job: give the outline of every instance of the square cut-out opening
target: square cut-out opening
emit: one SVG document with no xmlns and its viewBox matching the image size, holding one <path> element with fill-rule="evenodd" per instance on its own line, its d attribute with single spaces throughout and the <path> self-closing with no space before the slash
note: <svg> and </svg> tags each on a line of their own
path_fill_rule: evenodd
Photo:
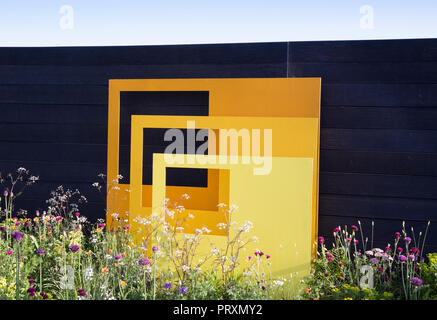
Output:
<svg viewBox="0 0 437 320">
<path fill-rule="evenodd" d="M 169 200 L 169 210 L 174 211 L 174 216 L 167 218 L 167 222 L 172 226 L 176 228 L 181 227 L 181 233 L 195 234 L 196 230 L 205 227 L 209 230 L 209 235 L 219 235 L 224 236 L 228 234 L 227 228 L 221 227 L 221 224 L 227 224 L 229 221 L 229 215 L 227 211 L 229 207 L 230 185 L 230 169 L 208 169 L 210 175 L 218 182 L 216 186 L 208 189 L 208 195 L 209 199 L 202 198 L 202 195 L 197 192 L 189 195 L 185 187 L 176 192 L 172 189 L 166 188 L 166 193 L 165 197 Z M 166 167 L 166 182 L 171 174 L 178 172 L 182 172 L 187 168 L 180 168 Z M 211 199 L 215 199 L 216 204 L 214 208 L 207 208 L 213 210 L 202 210 L 202 205 L 208 204 L 205 201 L 211 202 Z M 175 208 L 182 205 L 185 209 L 180 212 Z M 204 188 L 196 188 L 200 190 L 207 190 Z M 184 195 L 188 195 L 188 200 Z M 190 169 L 193 170 L 202 170 L 200 169 Z"/>
</svg>

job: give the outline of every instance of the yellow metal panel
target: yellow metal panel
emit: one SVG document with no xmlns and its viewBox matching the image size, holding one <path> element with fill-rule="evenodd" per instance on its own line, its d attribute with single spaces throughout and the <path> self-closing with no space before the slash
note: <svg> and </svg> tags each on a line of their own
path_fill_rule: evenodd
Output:
<svg viewBox="0 0 437 320">
<path fill-rule="evenodd" d="M 160 208 L 159 204 L 163 199 L 161 194 L 153 192 L 153 207 L 143 207 L 141 182 L 142 178 L 142 160 L 143 128 L 160 128 L 164 127 L 177 128 L 182 128 L 186 126 L 188 121 L 194 121 L 197 129 L 229 129 L 233 128 L 237 130 L 244 128 L 273 129 L 272 142 L 272 153 L 273 159 L 272 172 L 265 177 L 286 177 L 289 186 L 279 179 L 280 191 L 275 184 L 275 179 L 262 182 L 267 184 L 260 189 L 266 191 L 264 196 L 260 193 L 250 194 L 250 198 L 256 207 L 263 208 L 266 204 L 278 212 L 290 212 L 287 208 L 290 197 L 287 190 L 293 190 L 292 184 L 303 185 L 309 184 L 311 188 L 310 204 L 317 195 L 314 185 L 313 173 L 314 173 L 313 163 L 317 157 L 317 138 L 315 134 L 319 124 L 316 118 L 271 118 L 249 117 L 204 117 L 182 116 L 132 116 L 131 146 L 131 167 L 130 218 L 130 224 L 137 216 L 145 217 L 151 212 Z M 281 175 L 282 171 L 287 170 L 287 166 L 277 165 L 279 158 L 311 158 L 311 170 L 310 181 L 305 181 L 298 175 L 290 176 L 286 173 Z M 221 234 L 215 228 L 218 222 L 223 222 L 222 217 L 217 212 L 196 210 L 189 210 L 194 212 L 198 223 L 208 222 L 207 227 L 212 230 L 214 234 Z M 153 171 L 153 190 L 165 189 L 165 181 L 161 179 L 165 174 L 165 167 Z M 316 218 L 317 213 L 310 209 L 309 221 L 310 226 Z M 311 246 L 311 239 L 315 240 L 310 227 L 308 231 L 303 228 L 310 239 L 308 245 Z M 248 187 L 258 185 L 246 178 L 241 180 Z M 227 166 L 199 166 L 210 169 L 229 169 Z M 287 219 L 284 219 L 283 226 L 289 227 Z M 284 196 L 278 200 L 272 193 Z M 264 211 L 264 215 L 269 217 L 271 211 Z M 294 215 L 300 208 L 293 208 Z M 237 174 L 237 169 L 228 174 Z M 303 246 L 298 246 L 298 251 L 302 250 Z M 267 221 L 259 221 L 264 225 Z M 226 196 L 226 190 L 221 194 Z M 286 191 L 287 197 L 282 193 Z M 183 167 L 190 167 L 188 164 Z M 252 166 L 247 166 L 252 170 Z M 298 201 L 293 205 L 298 205 Z"/>
<path fill-rule="evenodd" d="M 298 272 L 300 276 L 307 274 L 310 268 L 312 243 L 311 238 L 312 210 L 313 158 L 291 158 L 273 157 L 273 164 L 274 170 L 268 175 L 253 175 L 253 165 L 242 164 L 240 160 L 238 164 L 219 164 L 217 160 L 215 164 L 188 164 L 186 160 L 184 164 L 166 164 L 163 154 L 154 154 L 153 165 L 153 208 L 158 207 L 166 197 L 165 190 L 165 168 L 170 167 L 225 169 L 229 171 L 230 204 L 238 204 L 239 209 L 231 219 L 239 224 L 249 220 L 254 223 L 253 235 L 259 237 L 259 242 L 249 244 L 243 255 L 252 255 L 255 250 L 259 249 L 272 256 L 272 263 L 271 270 L 273 274 L 286 274 Z M 224 245 L 227 237 L 219 236 L 207 236 L 220 247 Z M 206 244 L 201 250 L 204 254 L 211 248 Z M 190 210 L 195 216 L 198 212 Z M 215 156 L 207 156 L 211 158 L 219 158 Z M 196 228 L 202 228 L 201 224 Z"/>
<path fill-rule="evenodd" d="M 119 163 L 119 135 L 120 91 L 209 91 L 210 97 L 209 116 L 239 116 L 262 117 L 310 117 L 316 119 L 316 125 L 311 134 L 315 141 L 315 146 L 311 143 L 311 147 L 305 144 L 308 138 L 304 138 L 300 144 L 299 135 L 291 137 L 291 145 L 296 146 L 295 150 L 301 148 L 303 149 L 294 156 L 304 156 L 308 154 L 314 157 L 313 180 L 313 214 L 312 239 L 316 240 L 317 232 L 318 192 L 319 138 L 320 98 L 320 78 L 269 78 L 265 79 L 151 79 L 109 80 L 108 149 L 108 183 L 117 178 Z M 186 205 L 190 208 L 196 208 L 211 209 L 216 201 L 218 192 L 218 177 L 211 174 L 209 169 L 208 188 L 180 187 L 167 187 L 167 194 L 173 198 L 185 192 L 192 195 L 192 199 Z M 122 216 L 129 206 L 129 199 L 122 201 L 126 196 L 118 197 L 108 197 L 108 224 L 111 220 L 110 215 L 115 210 Z M 141 204 L 149 208 L 151 204 L 151 186 L 142 186 L 143 196 Z M 131 187 L 128 185 L 120 185 L 122 189 Z M 168 124 L 162 127 L 173 127 Z"/>
</svg>

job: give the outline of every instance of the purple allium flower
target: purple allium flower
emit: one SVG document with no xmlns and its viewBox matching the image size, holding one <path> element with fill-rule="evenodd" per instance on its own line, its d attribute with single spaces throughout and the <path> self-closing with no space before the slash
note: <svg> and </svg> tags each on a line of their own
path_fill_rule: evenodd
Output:
<svg viewBox="0 0 437 320">
<path fill-rule="evenodd" d="M 380 261 L 376 258 L 372 258 L 368 261 L 372 264 L 378 264 L 379 262 Z"/>
<path fill-rule="evenodd" d="M 2 231 L 6 230 L 6 227 L 4 226 L 0 226 L 0 231 Z"/>
<path fill-rule="evenodd" d="M 48 295 L 46 294 L 42 291 L 40 292 L 41 298 L 42 296 L 44 300 L 47 299 L 48 299 Z"/>
<path fill-rule="evenodd" d="M 364 252 L 366 253 L 365 254 L 369 256 L 373 256 L 374 255 L 373 251 L 369 250 Z"/>
<path fill-rule="evenodd" d="M 416 287 L 419 287 L 423 285 L 423 281 L 419 278 L 418 277 L 414 277 L 410 279 L 411 286 L 412 285 Z"/>
<path fill-rule="evenodd" d="M 165 289 L 171 289 L 172 288 L 172 284 L 170 283 L 166 283 L 164 286 Z"/>
<path fill-rule="evenodd" d="M 409 257 L 408 258 L 411 260 L 415 260 L 415 255 L 411 254 L 407 256 Z"/>
<path fill-rule="evenodd" d="M 23 234 L 21 232 L 17 231 L 13 231 L 11 234 L 11 237 L 15 239 L 16 241 L 21 242 L 22 240 Z"/>
<path fill-rule="evenodd" d="M 150 264 L 150 263 L 149 259 L 145 258 L 141 258 L 138 262 L 138 264 L 142 266 L 146 266 Z"/>
<path fill-rule="evenodd" d="M 36 289 L 34 288 L 36 287 L 30 287 L 27 289 L 27 293 L 34 293 Z"/>
<path fill-rule="evenodd" d="M 32 278 L 28 280 L 29 284 L 31 284 L 35 283 L 35 280 Z"/>
<path fill-rule="evenodd" d="M 398 258 L 399 261 L 403 262 L 407 261 L 407 257 L 403 255 L 399 255 Z"/>
<path fill-rule="evenodd" d="M 8 190 L 4 190 L 4 193 L 3 193 L 5 197 L 8 196 Z"/>
<path fill-rule="evenodd" d="M 405 237 L 404 240 L 407 244 L 411 243 L 412 239 L 409 237 Z"/>
<path fill-rule="evenodd" d="M 117 260 L 119 260 L 123 257 L 119 254 L 118 254 L 113 257 Z"/>
<path fill-rule="evenodd" d="M 39 249 L 34 252 L 40 256 L 44 255 L 46 252 L 44 249 Z"/>
<path fill-rule="evenodd" d="M 152 249 L 153 252 L 158 252 L 159 251 L 159 247 L 157 246 L 153 246 Z"/>
<path fill-rule="evenodd" d="M 179 290 L 180 293 L 182 294 L 186 294 L 187 292 L 187 288 L 185 287 L 181 287 Z"/>
<path fill-rule="evenodd" d="M 78 251 L 79 251 L 80 247 L 77 245 L 73 245 L 69 247 L 70 251 L 74 253 Z"/>
</svg>

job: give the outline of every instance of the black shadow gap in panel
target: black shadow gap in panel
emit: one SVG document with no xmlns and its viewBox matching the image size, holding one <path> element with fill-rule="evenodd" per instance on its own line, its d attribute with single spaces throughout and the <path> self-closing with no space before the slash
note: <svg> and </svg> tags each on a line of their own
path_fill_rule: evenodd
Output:
<svg viewBox="0 0 437 320">
<path fill-rule="evenodd" d="M 130 179 L 131 115 L 156 115 L 179 116 L 209 116 L 209 92 L 205 91 L 161 91 L 157 92 L 151 91 L 136 92 L 126 91 L 120 93 L 120 122 L 119 173 L 124 177 L 122 183 L 130 183 Z M 165 131 L 170 128 L 164 128 L 160 129 L 144 129 L 143 170 L 143 184 L 152 185 L 152 170 L 151 168 L 153 153 L 163 153 L 171 141 L 164 141 L 164 137 Z M 187 169 L 184 171 L 179 171 L 175 173 L 169 181 L 169 185 L 180 186 L 186 186 L 186 172 L 192 172 L 189 185 L 195 187 L 207 187 L 207 169 L 201 169 L 197 170 L 191 169 Z M 184 131 L 184 138 L 186 142 L 186 128 Z M 199 142 L 197 146 L 204 142 Z M 177 173 L 184 172 L 184 174 Z"/>
</svg>

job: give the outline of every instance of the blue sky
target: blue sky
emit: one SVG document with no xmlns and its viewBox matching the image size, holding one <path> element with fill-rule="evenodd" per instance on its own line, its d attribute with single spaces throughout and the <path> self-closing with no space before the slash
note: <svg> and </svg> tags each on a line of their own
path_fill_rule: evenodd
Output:
<svg viewBox="0 0 437 320">
<path fill-rule="evenodd" d="M 154 0 L 62 0 L 0 0 L 0 46 L 57 46 L 179 44 L 290 41 L 370 39 L 429 38 L 437 38 L 437 0 L 404 1 L 400 0 L 270 0 Z M 362 28 L 362 20 L 365 13 L 360 13 L 360 8 L 368 4 L 373 10 L 373 28 Z M 70 22 L 60 10 L 66 4 L 73 9 L 73 25 L 64 22 Z"/>
</svg>

